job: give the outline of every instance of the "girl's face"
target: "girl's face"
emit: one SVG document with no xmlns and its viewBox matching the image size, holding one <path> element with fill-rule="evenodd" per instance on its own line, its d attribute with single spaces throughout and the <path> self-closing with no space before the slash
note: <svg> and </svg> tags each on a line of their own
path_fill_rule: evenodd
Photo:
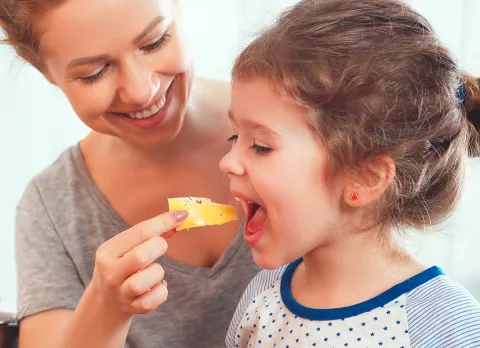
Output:
<svg viewBox="0 0 480 348">
<path fill-rule="evenodd" d="M 49 80 L 62 89 L 79 117 L 85 124 L 95 131 L 122 138 L 136 146 L 153 147 L 169 142 L 178 134 L 183 122 L 192 83 L 192 70 L 184 34 L 181 29 L 179 6 L 175 0 L 69 0 L 47 12 L 36 25 L 41 35 L 40 49 L 46 65 L 44 73 Z"/>
<path fill-rule="evenodd" d="M 343 179 L 339 176 L 330 180 L 327 188 L 325 164 L 326 166 L 327 154 L 317 135 L 309 125 L 306 111 L 297 106 L 275 91 L 268 83 L 259 78 L 245 83 L 233 82 L 230 116 L 234 130 L 232 150 L 222 159 L 220 165 L 222 170 L 229 175 L 231 192 L 236 197 L 241 199 L 247 215 L 247 222 L 243 238 L 252 248 L 255 261 L 263 268 L 272 269 L 293 261 L 333 238 L 341 215 L 341 206 L 343 187 Z"/>
</svg>

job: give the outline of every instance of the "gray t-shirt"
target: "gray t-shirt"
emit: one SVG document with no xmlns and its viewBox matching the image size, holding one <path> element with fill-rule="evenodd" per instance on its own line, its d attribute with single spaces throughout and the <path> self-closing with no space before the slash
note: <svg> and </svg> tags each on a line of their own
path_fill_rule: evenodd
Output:
<svg viewBox="0 0 480 348">
<path fill-rule="evenodd" d="M 74 309 L 92 277 L 96 250 L 105 241 L 129 227 L 108 203 L 90 177 L 77 144 L 68 149 L 49 167 L 30 182 L 17 208 L 16 231 L 16 257 L 18 277 L 18 319 L 46 310 L 57 308 Z M 198 268 L 177 262 L 165 256 L 158 260 L 165 270 L 169 291 L 168 301 L 148 315 L 139 315 L 134 318 L 127 340 L 127 347 L 132 348 L 161 347 L 224 347 L 224 341 L 230 320 L 241 296 L 249 281 L 258 273 L 259 269 L 254 263 L 249 248 L 242 242 L 242 233 L 238 234 L 213 268 Z"/>
</svg>

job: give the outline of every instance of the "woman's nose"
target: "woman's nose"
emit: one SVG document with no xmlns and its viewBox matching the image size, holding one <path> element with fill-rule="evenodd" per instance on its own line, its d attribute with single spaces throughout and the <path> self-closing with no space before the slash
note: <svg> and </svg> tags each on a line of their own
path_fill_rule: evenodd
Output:
<svg viewBox="0 0 480 348">
<path fill-rule="evenodd" d="M 120 100 L 126 104 L 139 106 L 140 107 L 149 105 L 160 89 L 161 84 L 159 76 L 154 70 L 136 65 L 132 62 L 124 69 L 121 86 L 118 91 Z"/>
</svg>

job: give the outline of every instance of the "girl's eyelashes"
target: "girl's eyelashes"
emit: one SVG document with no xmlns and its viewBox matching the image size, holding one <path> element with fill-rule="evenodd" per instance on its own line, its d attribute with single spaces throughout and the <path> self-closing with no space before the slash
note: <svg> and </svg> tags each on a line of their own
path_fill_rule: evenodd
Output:
<svg viewBox="0 0 480 348">
<path fill-rule="evenodd" d="M 266 146 L 260 145 L 254 142 L 249 148 L 257 154 L 262 155 L 266 155 L 272 151 L 272 149 Z M 238 135 L 235 134 L 230 137 L 227 140 L 232 143 L 236 143 L 238 139 Z"/>
<path fill-rule="evenodd" d="M 272 150 L 271 148 L 264 146 L 259 145 L 255 143 L 249 148 L 252 150 L 257 154 L 261 155 L 265 155 L 269 154 Z"/>
<path fill-rule="evenodd" d="M 228 142 L 235 143 L 237 141 L 238 137 L 238 135 L 234 135 L 236 134 L 233 135 L 227 139 Z"/>
</svg>

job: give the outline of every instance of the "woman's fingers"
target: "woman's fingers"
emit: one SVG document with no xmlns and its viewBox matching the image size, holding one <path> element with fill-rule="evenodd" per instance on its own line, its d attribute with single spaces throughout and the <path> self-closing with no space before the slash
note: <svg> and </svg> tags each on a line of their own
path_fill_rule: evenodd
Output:
<svg viewBox="0 0 480 348">
<path fill-rule="evenodd" d="M 133 299 L 139 297 L 153 288 L 164 279 L 164 271 L 161 265 L 157 263 L 152 263 L 145 269 L 134 274 L 125 281 L 122 285 L 120 291 L 124 296 L 129 297 Z"/>
<path fill-rule="evenodd" d="M 154 262 L 160 257 L 164 255 L 168 247 L 167 243 L 163 237 L 157 236 L 149 239 L 142 244 L 138 245 L 128 252 L 116 262 L 116 272 L 123 281 L 125 280 L 135 273 L 144 269 Z"/>
<path fill-rule="evenodd" d="M 146 313 L 150 312 L 166 301 L 168 296 L 168 291 L 167 286 L 165 281 L 162 281 L 154 286 L 151 290 L 136 298 L 132 302 L 132 306 L 136 311 L 138 313 Z"/>
<path fill-rule="evenodd" d="M 168 212 L 157 216 L 151 219 L 142 222 L 120 233 L 103 244 L 106 244 L 105 249 L 108 249 L 112 253 L 111 256 L 116 257 L 121 257 L 138 245 L 153 237 L 159 236 L 167 232 L 174 230 L 189 214 L 185 211 L 177 211 L 173 212 Z"/>
</svg>

